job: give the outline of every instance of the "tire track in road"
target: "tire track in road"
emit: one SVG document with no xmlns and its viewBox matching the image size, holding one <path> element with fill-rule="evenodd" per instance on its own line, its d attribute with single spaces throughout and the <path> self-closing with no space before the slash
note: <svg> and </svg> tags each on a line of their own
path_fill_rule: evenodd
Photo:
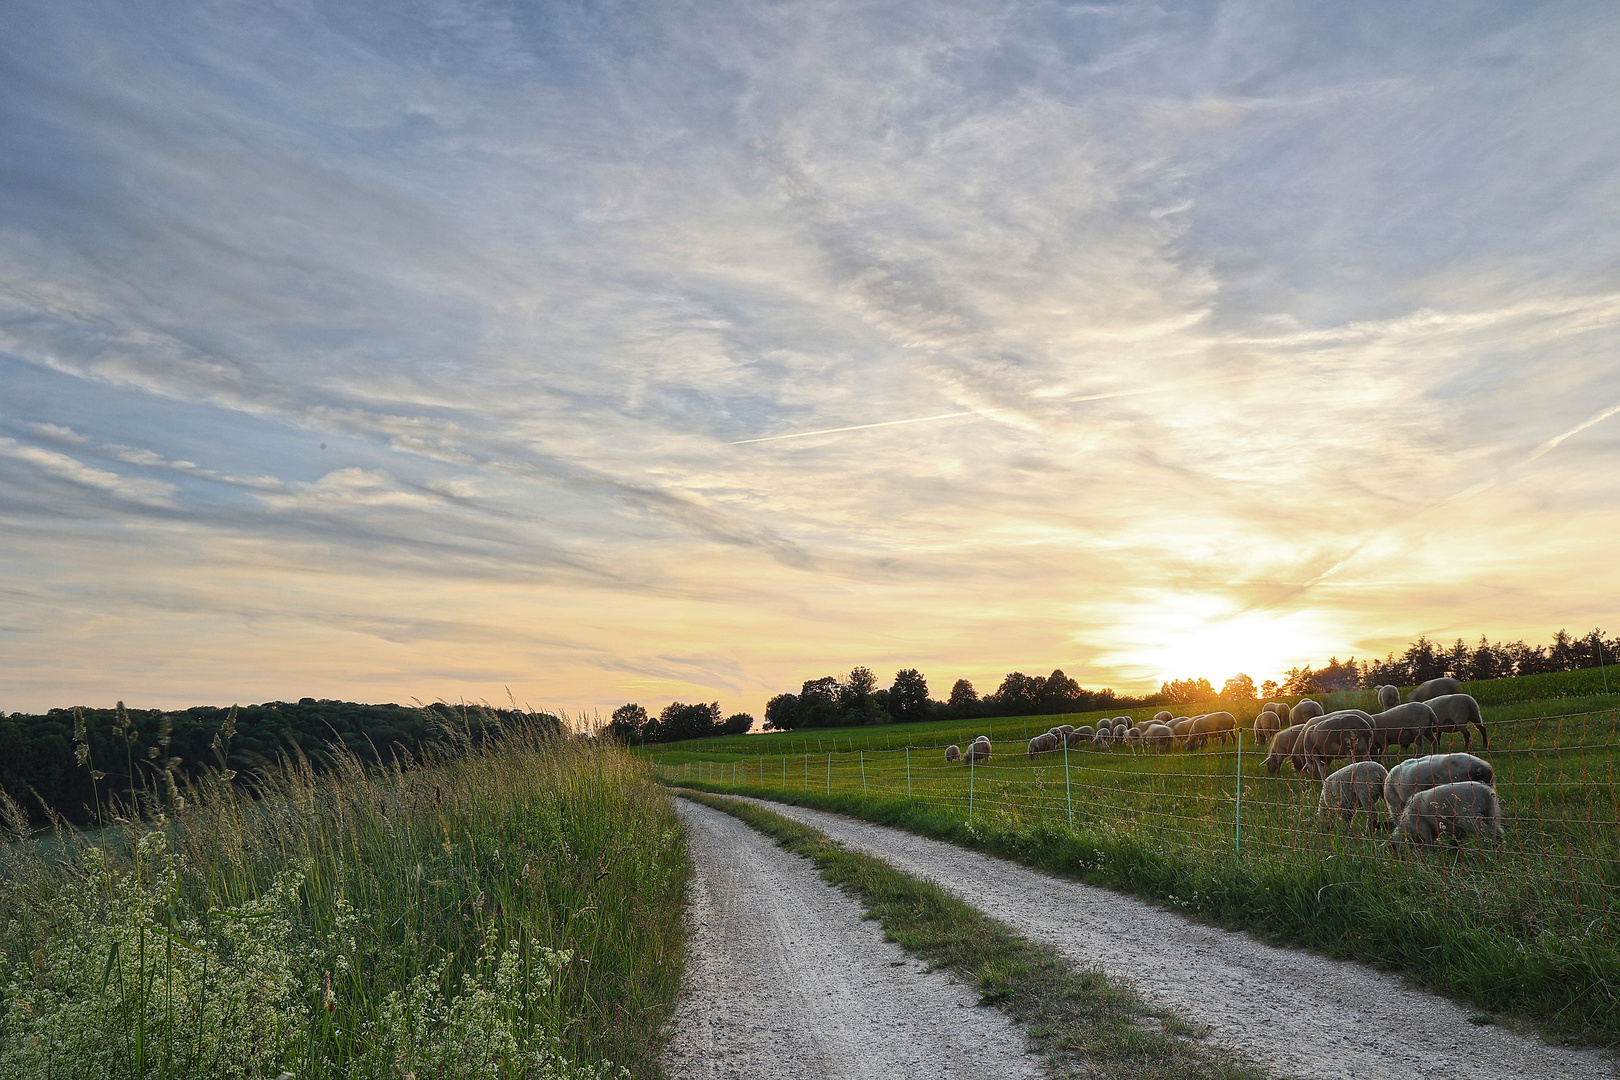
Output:
<svg viewBox="0 0 1620 1080">
<path fill-rule="evenodd" d="M 1447 999 L 1410 987 L 1397 975 L 1262 942 L 1246 934 L 1197 924 L 1175 913 L 1106 889 L 1052 877 L 1018 864 L 905 832 L 825 812 L 762 800 L 747 800 L 816 829 L 849 848 L 881 859 L 901 871 L 930 881 L 1032 940 L 1049 943 L 1074 962 L 1131 981 L 1150 1000 L 1210 1029 L 1212 1039 L 1282 1074 L 1348 1080 L 1613 1080 L 1617 1074 L 1609 1058 L 1594 1050 L 1554 1047 L 1500 1027 L 1469 1024 L 1470 1011 Z"/>
<path fill-rule="evenodd" d="M 668 1074 L 678 1078 L 828 1080 L 1032 1080 L 1045 1075 L 1039 1058 L 1027 1052 L 1026 1034 L 997 1009 L 977 1007 L 978 994 L 885 941 L 878 923 L 864 919 L 861 905 L 824 880 L 808 859 L 791 854 L 732 816 L 685 800 L 675 800 L 686 826 L 694 868 L 688 911 L 691 928 L 688 965 L 674 1021 L 675 1035 L 663 1058 Z"/>
</svg>

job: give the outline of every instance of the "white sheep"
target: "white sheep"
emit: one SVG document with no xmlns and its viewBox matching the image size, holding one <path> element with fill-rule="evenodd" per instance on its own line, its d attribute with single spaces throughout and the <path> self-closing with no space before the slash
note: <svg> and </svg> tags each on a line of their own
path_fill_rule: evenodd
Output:
<svg viewBox="0 0 1620 1080">
<path fill-rule="evenodd" d="M 1384 785 L 1384 800 L 1391 817 L 1398 819 L 1405 804 L 1418 792 L 1438 786 L 1466 781 L 1494 784 L 1494 771 L 1490 763 L 1468 753 L 1453 753 L 1410 758 L 1398 763 L 1390 769 Z"/>
<path fill-rule="evenodd" d="M 951 744 L 945 750 L 945 760 L 948 762 L 955 762 L 960 760 L 962 755 L 959 745 Z"/>
<path fill-rule="evenodd" d="M 1357 811 L 1373 812 L 1373 804 L 1382 796 L 1387 773 L 1383 765 L 1375 761 L 1359 761 L 1337 769 L 1325 778 L 1320 795 L 1318 817 L 1337 812 L 1348 821 L 1353 819 Z"/>
<path fill-rule="evenodd" d="M 1049 732 L 1030 739 L 1028 745 L 1027 756 L 1033 758 L 1040 754 L 1050 753 L 1056 751 L 1062 742 L 1056 733 Z"/>
<path fill-rule="evenodd" d="M 1154 722 L 1168 725 L 1173 718 L 1173 714 L 1166 710 L 1161 710 L 1154 715 L 1153 720 Z"/>
<path fill-rule="evenodd" d="M 1323 716 L 1325 711 L 1322 705 L 1312 699 L 1304 698 L 1292 707 L 1289 714 L 1290 725 L 1297 725 L 1306 723 L 1312 719 Z"/>
<path fill-rule="evenodd" d="M 1406 803 L 1395 826 L 1393 840 L 1422 846 L 1434 842 L 1443 834 L 1449 834 L 1455 846 L 1465 834 L 1482 835 L 1494 841 L 1502 836 L 1499 799 L 1494 787 L 1478 781 L 1445 784 L 1418 792 Z"/>
<path fill-rule="evenodd" d="M 1465 749 L 1471 749 L 1471 734 L 1470 725 L 1477 727 L 1482 737 L 1483 748 L 1489 749 L 1489 736 L 1482 720 L 1480 706 L 1471 695 L 1460 693 L 1430 697 L 1425 703 L 1436 716 L 1431 738 L 1433 750 L 1438 751 L 1441 737 L 1444 733 L 1456 731 L 1464 735 Z"/>
<path fill-rule="evenodd" d="M 1391 685 L 1379 685 L 1375 691 L 1376 697 L 1381 710 L 1386 711 L 1392 709 L 1400 704 L 1400 693 L 1398 687 Z"/>
<path fill-rule="evenodd" d="M 1143 731 L 1143 742 L 1145 746 L 1163 751 L 1169 749 L 1173 740 L 1173 731 L 1169 725 L 1161 722 L 1154 722 L 1148 724 Z"/>
<path fill-rule="evenodd" d="M 1441 677 L 1428 680 L 1419 685 L 1413 692 L 1411 700 L 1418 701 L 1428 701 L 1433 698 L 1446 695 L 1462 693 L 1462 685 L 1458 680 L 1448 677 Z"/>
</svg>

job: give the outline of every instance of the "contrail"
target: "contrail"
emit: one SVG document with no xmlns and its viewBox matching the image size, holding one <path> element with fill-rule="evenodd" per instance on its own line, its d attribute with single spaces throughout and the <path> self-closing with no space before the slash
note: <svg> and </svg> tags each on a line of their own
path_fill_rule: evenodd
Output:
<svg viewBox="0 0 1620 1080">
<path fill-rule="evenodd" d="M 929 422 L 968 416 L 985 415 L 1005 411 L 999 409 L 974 410 L 917 418 L 895 420 L 788 434 L 735 441 L 725 445 L 741 445 L 801 438 L 891 426 Z"/>
<path fill-rule="evenodd" d="M 1549 452 L 1561 443 L 1576 434 L 1610 417 L 1620 413 L 1620 404 L 1617 404 L 1595 415 L 1586 421 L 1544 443 L 1528 456 L 1522 464 L 1528 464 Z"/>
<path fill-rule="evenodd" d="M 892 426 L 930 422 L 971 416 L 990 415 L 1009 410 L 1010 407 L 999 407 L 888 421 L 741 440 L 724 444 L 734 446 L 809 437 Z M 1152 388 L 1081 396 L 1055 400 L 1059 404 L 1076 403 L 1149 394 L 1172 388 Z M 1237 381 L 1233 379 L 1223 379 L 1216 382 Z"/>
</svg>

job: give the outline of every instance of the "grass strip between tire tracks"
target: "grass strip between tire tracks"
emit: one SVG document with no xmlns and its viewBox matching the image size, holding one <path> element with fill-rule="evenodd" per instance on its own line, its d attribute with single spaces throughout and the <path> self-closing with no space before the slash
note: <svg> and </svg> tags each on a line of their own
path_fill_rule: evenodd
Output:
<svg viewBox="0 0 1620 1080">
<path fill-rule="evenodd" d="M 1475 1022 L 1534 1026 L 1552 1043 L 1620 1046 L 1620 994 L 1614 990 L 1620 966 L 1620 943 L 1595 932 L 1577 937 L 1542 934 L 1522 943 L 1490 927 L 1442 917 L 1404 896 L 1374 868 L 1339 859 L 1309 870 L 1242 859 L 1209 859 L 1148 844 L 1105 828 L 1067 828 L 1055 823 L 1019 821 L 987 813 L 973 820 L 960 811 L 850 793 L 795 792 L 743 787 L 724 789 L 727 793 L 842 814 L 1000 857 L 1058 876 L 1116 889 L 1168 905 L 1214 925 L 1247 930 L 1263 940 L 1398 971 L 1426 988 L 1485 1010 Z M 703 781 L 665 781 L 676 789 L 715 790 Z"/>
<path fill-rule="evenodd" d="M 981 1004 L 995 1004 L 1024 1026 L 1060 1076 L 1095 1076 L 1121 1080 L 1178 1080 L 1194 1078 L 1261 1080 L 1270 1074 L 1223 1049 L 1196 1042 L 1203 1032 L 1171 1013 L 1150 1007 L 1135 991 L 1095 970 L 1077 970 L 1049 947 L 1031 942 L 935 885 L 905 874 L 879 859 L 845 849 L 817 830 L 748 803 L 685 790 L 682 797 L 728 813 L 777 841 L 780 846 L 811 859 L 825 878 L 863 901 L 867 917 L 880 921 L 887 939 L 979 990 Z"/>
</svg>

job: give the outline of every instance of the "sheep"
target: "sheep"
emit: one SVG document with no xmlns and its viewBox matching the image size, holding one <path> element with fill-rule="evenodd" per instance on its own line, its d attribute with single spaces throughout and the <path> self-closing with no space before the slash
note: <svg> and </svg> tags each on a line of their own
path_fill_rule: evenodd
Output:
<svg viewBox="0 0 1620 1080">
<path fill-rule="evenodd" d="M 1357 810 L 1373 814 L 1373 805 L 1382 795 L 1387 772 L 1383 765 L 1375 761 L 1361 761 L 1339 768 L 1324 779 L 1319 801 L 1318 818 L 1337 811 L 1348 821 L 1353 821 Z"/>
<path fill-rule="evenodd" d="M 1437 719 L 1430 705 L 1422 702 L 1408 702 L 1372 715 L 1373 728 L 1372 755 L 1380 760 L 1390 744 L 1396 744 L 1401 751 L 1423 740 L 1435 740 L 1434 730 Z"/>
<path fill-rule="evenodd" d="M 1278 718 L 1281 726 L 1287 726 L 1290 720 L 1290 708 L 1285 702 L 1267 702 L 1262 706 L 1262 711 L 1274 713 Z"/>
<path fill-rule="evenodd" d="M 1270 775 L 1276 775 L 1283 761 L 1292 761 L 1296 771 L 1303 771 L 1303 758 L 1298 755 L 1298 742 L 1305 729 L 1304 725 L 1285 727 L 1273 737 L 1270 746 L 1270 751 L 1263 764 Z"/>
<path fill-rule="evenodd" d="M 1132 727 L 1125 730 L 1122 737 L 1125 744 L 1131 748 L 1136 749 L 1141 747 L 1143 739 L 1143 734 L 1141 729 Z"/>
<path fill-rule="evenodd" d="M 1089 743 L 1094 739 L 1095 733 L 1094 729 L 1088 725 L 1083 725 L 1070 732 L 1066 738 L 1068 748 L 1078 748 Z"/>
<path fill-rule="evenodd" d="M 1471 781 L 1494 784 L 1494 771 L 1490 763 L 1466 752 L 1410 758 L 1396 764 L 1390 769 L 1384 785 L 1384 801 L 1392 818 L 1398 819 L 1404 806 L 1417 792 L 1443 785 Z"/>
<path fill-rule="evenodd" d="M 1359 710 L 1341 710 L 1321 717 L 1309 725 L 1302 736 L 1299 748 L 1305 760 L 1306 770 L 1320 780 L 1326 779 L 1328 764 L 1335 760 L 1348 757 L 1352 761 L 1365 760 L 1369 756 L 1373 730 L 1371 716 Z"/>
<path fill-rule="evenodd" d="M 964 754 L 965 759 L 971 763 L 990 760 L 992 755 L 992 748 L 989 740 L 983 736 L 979 736 L 967 749 Z"/>
<path fill-rule="evenodd" d="M 959 746 L 955 744 L 951 744 L 945 750 L 945 760 L 948 762 L 958 762 L 961 758 L 962 754 Z"/>
<path fill-rule="evenodd" d="M 1033 758 L 1040 754 L 1055 752 L 1061 744 L 1060 738 L 1055 733 L 1049 732 L 1030 739 L 1028 745 L 1027 757 Z"/>
<path fill-rule="evenodd" d="M 1114 741 L 1115 737 L 1113 729 L 1103 724 L 1099 724 L 1093 739 L 1094 746 L 1105 747 Z"/>
<path fill-rule="evenodd" d="M 1261 712 L 1256 716 L 1253 725 L 1253 733 L 1256 742 L 1261 745 L 1267 744 L 1270 740 L 1281 728 L 1281 722 L 1275 712 L 1268 709 Z"/>
<path fill-rule="evenodd" d="M 1072 725 L 1064 724 L 1059 726 L 1054 730 L 1062 736 L 1066 737 L 1071 734 L 1077 729 Z"/>
<path fill-rule="evenodd" d="M 1458 680 L 1448 677 L 1441 677 L 1428 680 L 1419 685 L 1413 692 L 1411 700 L 1418 701 L 1427 701 L 1440 696 L 1458 694 L 1462 692 L 1462 685 Z"/>
<path fill-rule="evenodd" d="M 1173 718 L 1173 714 L 1166 710 L 1161 710 L 1154 715 L 1153 722 L 1168 725 Z"/>
<path fill-rule="evenodd" d="M 1207 744 L 1212 737 L 1224 740 L 1230 737 L 1236 726 L 1236 720 L 1232 712 L 1220 711 L 1202 715 L 1196 719 L 1189 730 L 1188 748 L 1201 747 Z"/>
<path fill-rule="evenodd" d="M 1292 707 L 1289 716 L 1290 724 L 1303 724 L 1312 719 L 1323 716 L 1325 711 L 1321 705 L 1312 699 L 1305 698 Z"/>
<path fill-rule="evenodd" d="M 1173 731 L 1169 725 L 1157 722 L 1151 722 L 1142 731 L 1143 746 L 1163 751 L 1169 749 L 1173 740 Z"/>
<path fill-rule="evenodd" d="M 1190 717 L 1183 716 L 1174 719 L 1171 724 L 1173 739 L 1177 742 L 1185 745 L 1189 733 L 1194 721 Z"/>
<path fill-rule="evenodd" d="M 1489 750 L 1489 736 L 1482 720 L 1479 704 L 1471 695 L 1458 693 L 1429 698 L 1426 703 L 1434 712 L 1436 719 L 1431 740 L 1434 751 L 1438 751 L 1441 734 L 1454 731 L 1464 735 L 1465 749 L 1471 749 L 1471 733 L 1469 725 L 1477 727 L 1481 733 L 1483 748 Z"/>
<path fill-rule="evenodd" d="M 1435 842 L 1442 833 L 1449 834 L 1456 847 L 1464 834 L 1480 834 L 1494 841 L 1502 836 L 1500 804 L 1496 791 L 1488 784 L 1476 780 L 1445 784 L 1418 792 L 1405 805 L 1395 826 L 1392 841 L 1413 844 L 1419 847 Z"/>
<path fill-rule="evenodd" d="M 1398 687 L 1391 685 L 1381 685 L 1376 688 L 1375 693 L 1381 711 L 1389 711 L 1400 704 L 1400 693 Z"/>
</svg>

